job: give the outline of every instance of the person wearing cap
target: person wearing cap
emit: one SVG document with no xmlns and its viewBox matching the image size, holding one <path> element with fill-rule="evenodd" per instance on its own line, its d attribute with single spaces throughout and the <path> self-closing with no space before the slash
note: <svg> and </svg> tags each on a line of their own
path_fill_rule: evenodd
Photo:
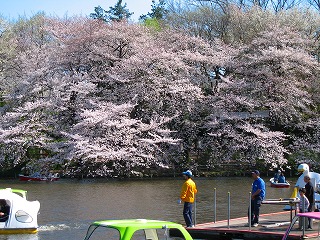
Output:
<svg viewBox="0 0 320 240">
<path fill-rule="evenodd" d="M 251 172 L 254 181 L 252 185 L 251 205 L 251 224 L 253 227 L 257 227 L 259 223 L 259 216 L 260 208 L 262 201 L 264 198 L 266 193 L 266 189 L 264 180 L 260 177 L 260 172 L 257 170 L 255 170 Z"/>
<path fill-rule="evenodd" d="M 184 202 L 183 213 L 183 214 L 185 221 L 187 227 L 193 227 L 192 214 L 192 205 L 195 199 L 195 195 L 197 192 L 196 184 L 195 183 L 192 179 L 192 172 L 189 170 L 186 171 L 182 173 L 186 181 L 184 182 L 180 195 L 180 199 Z"/>
</svg>

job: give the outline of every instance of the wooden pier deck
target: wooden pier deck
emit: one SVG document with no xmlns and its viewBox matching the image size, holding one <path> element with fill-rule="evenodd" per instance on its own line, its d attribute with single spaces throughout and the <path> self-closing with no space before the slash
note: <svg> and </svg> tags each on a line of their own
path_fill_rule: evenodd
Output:
<svg viewBox="0 0 320 240">
<path fill-rule="evenodd" d="M 258 227 L 252 227 L 250 228 L 246 225 L 248 221 L 248 217 L 237 218 L 233 219 L 207 223 L 198 224 L 193 228 L 187 228 L 188 231 L 194 239 L 263 239 L 282 239 L 285 232 L 290 223 L 291 219 L 290 211 L 285 211 L 281 212 L 265 214 L 261 214 L 259 220 L 260 222 Z M 313 222 L 313 229 L 309 229 L 304 232 L 306 234 L 302 237 L 303 231 L 298 229 L 298 222 L 294 227 L 290 235 L 290 239 L 317 239 L 318 233 L 318 222 Z"/>
</svg>

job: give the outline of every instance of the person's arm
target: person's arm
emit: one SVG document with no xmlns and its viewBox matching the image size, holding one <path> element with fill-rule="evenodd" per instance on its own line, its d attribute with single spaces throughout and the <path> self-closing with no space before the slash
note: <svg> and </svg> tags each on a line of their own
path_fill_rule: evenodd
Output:
<svg viewBox="0 0 320 240">
<path fill-rule="evenodd" d="M 305 208 L 305 212 L 309 211 L 308 210 L 309 204 L 310 204 L 308 199 L 306 197 L 305 200 L 305 206 L 304 206 Z"/>
<path fill-rule="evenodd" d="M 314 199 L 314 190 L 313 186 L 311 186 L 310 191 L 310 198 L 312 202 L 309 203 L 312 204 L 315 202 Z"/>
<path fill-rule="evenodd" d="M 257 189 L 252 195 L 252 199 L 254 199 L 258 194 L 259 196 L 259 194 L 261 191 L 261 189 Z"/>
<path fill-rule="evenodd" d="M 186 183 L 184 183 L 182 187 L 182 189 L 180 195 L 180 199 L 183 200 L 186 198 L 187 192 L 188 187 Z"/>
<path fill-rule="evenodd" d="M 257 181 L 257 190 L 253 193 L 252 194 L 252 199 L 253 199 L 258 195 L 259 195 L 262 190 L 263 187 L 261 181 Z"/>
</svg>

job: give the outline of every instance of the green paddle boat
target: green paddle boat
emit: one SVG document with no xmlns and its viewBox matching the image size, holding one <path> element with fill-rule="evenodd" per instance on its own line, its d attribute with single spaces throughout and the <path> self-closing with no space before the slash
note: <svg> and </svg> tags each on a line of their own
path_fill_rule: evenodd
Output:
<svg viewBox="0 0 320 240">
<path fill-rule="evenodd" d="M 103 239 L 114 240 L 133 240 L 135 239 L 144 240 L 192 240 L 192 238 L 185 228 L 180 224 L 167 221 L 154 220 L 140 219 L 128 219 L 126 220 L 106 220 L 93 222 L 88 228 L 86 236 L 84 240 L 99 240 Z"/>
</svg>

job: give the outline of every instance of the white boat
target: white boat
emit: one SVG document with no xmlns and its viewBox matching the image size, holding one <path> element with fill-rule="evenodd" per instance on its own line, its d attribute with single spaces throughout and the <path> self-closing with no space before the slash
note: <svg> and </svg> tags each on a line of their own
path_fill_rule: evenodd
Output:
<svg viewBox="0 0 320 240">
<path fill-rule="evenodd" d="M 272 178 L 268 181 L 270 181 L 270 186 L 276 188 L 288 188 L 290 187 L 290 183 L 286 181 L 285 183 L 281 183 L 274 181 L 274 178 Z"/>
<path fill-rule="evenodd" d="M 27 191 L 18 189 L 5 188 L 7 189 L 0 189 L 0 200 L 5 200 L 9 207 L 9 212 L 8 216 L 4 221 L 0 222 L 0 234 L 13 234 L 36 233 L 38 229 L 37 218 L 39 212 L 40 206 L 39 201 L 27 201 Z"/>
<path fill-rule="evenodd" d="M 300 164 L 298 167 L 298 172 L 302 172 L 295 185 L 294 191 L 293 192 L 291 196 L 291 198 L 299 198 L 298 189 L 300 188 L 304 188 L 306 184 L 304 181 L 304 176 L 308 175 L 310 177 L 310 181 L 314 189 L 315 209 L 319 209 L 320 211 L 320 174 L 315 172 L 310 172 L 309 170 L 309 166 L 306 164 Z M 289 210 L 290 208 L 290 206 L 285 206 L 284 210 Z"/>
</svg>

